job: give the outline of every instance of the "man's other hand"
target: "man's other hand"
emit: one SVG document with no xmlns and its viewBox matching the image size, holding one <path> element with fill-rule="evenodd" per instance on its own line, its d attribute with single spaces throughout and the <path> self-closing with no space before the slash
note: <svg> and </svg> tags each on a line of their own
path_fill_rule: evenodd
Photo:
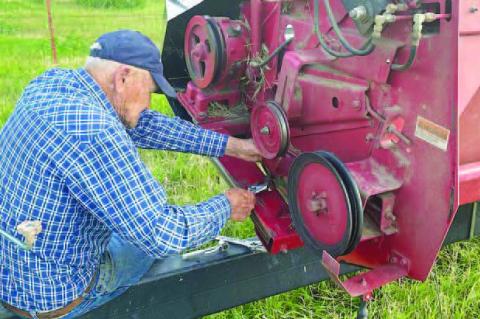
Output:
<svg viewBox="0 0 480 319">
<path fill-rule="evenodd" d="M 251 192 L 243 189 L 237 188 L 233 188 L 226 191 L 225 194 L 230 203 L 231 207 L 231 216 L 230 218 L 234 221 L 242 221 L 246 219 L 250 214 L 254 208 L 255 204 L 255 195 Z"/>
<path fill-rule="evenodd" d="M 254 162 L 260 161 L 262 158 L 260 152 L 255 145 L 252 139 L 241 139 L 233 137 L 229 137 L 226 150 L 226 155 L 234 157 L 245 160 L 245 161 Z"/>
</svg>

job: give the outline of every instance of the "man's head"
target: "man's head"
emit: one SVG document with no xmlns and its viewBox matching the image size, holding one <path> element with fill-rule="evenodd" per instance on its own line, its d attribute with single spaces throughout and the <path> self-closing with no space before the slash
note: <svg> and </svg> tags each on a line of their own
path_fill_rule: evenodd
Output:
<svg viewBox="0 0 480 319">
<path fill-rule="evenodd" d="M 102 35 L 91 47 L 90 56 L 87 60 L 85 68 L 95 78 L 107 95 L 125 125 L 132 127 L 136 126 L 141 112 L 150 106 L 150 97 L 152 93 L 163 93 L 171 97 L 176 97 L 175 91 L 163 76 L 163 67 L 158 49 L 150 39 L 138 32 L 127 30 L 121 30 Z"/>
</svg>

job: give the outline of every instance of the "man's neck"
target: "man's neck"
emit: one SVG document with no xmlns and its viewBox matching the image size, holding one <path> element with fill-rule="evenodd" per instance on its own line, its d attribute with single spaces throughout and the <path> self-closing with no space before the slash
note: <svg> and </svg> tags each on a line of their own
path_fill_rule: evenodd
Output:
<svg viewBox="0 0 480 319">
<path fill-rule="evenodd" d="M 100 87 L 107 97 L 107 98 L 112 105 L 113 105 L 113 87 L 112 83 L 113 83 L 112 76 L 102 72 L 98 72 L 93 70 L 86 69 L 86 70 Z"/>
</svg>

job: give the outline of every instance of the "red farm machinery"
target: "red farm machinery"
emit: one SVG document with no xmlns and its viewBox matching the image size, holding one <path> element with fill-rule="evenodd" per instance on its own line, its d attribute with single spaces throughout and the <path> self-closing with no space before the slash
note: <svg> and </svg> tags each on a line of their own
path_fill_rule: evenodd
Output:
<svg viewBox="0 0 480 319">
<path fill-rule="evenodd" d="M 252 215 L 258 239 L 242 240 L 220 237 L 218 246 L 170 258 L 155 264 L 143 281 L 117 300 L 93 312 L 84 318 L 131 318 L 133 314 L 142 318 L 194 318 L 330 278 L 351 295 L 368 302 L 376 288 L 403 277 L 419 280 L 426 279 L 443 244 L 480 235 L 478 204 L 480 197 L 480 146 L 477 135 L 480 116 L 480 64 L 477 60 L 480 47 L 480 0 L 167 0 L 176 9 L 168 24 L 162 55 L 166 76 L 179 91 L 178 99 L 168 99 L 175 113 L 204 127 L 242 138 L 252 138 L 264 157 L 257 165 L 227 157 L 214 160 L 225 177 L 233 185 L 257 192 L 257 205 Z M 363 269 L 342 282 L 338 275 Z"/>
<path fill-rule="evenodd" d="M 265 158 L 257 165 L 226 157 L 216 162 L 228 180 L 240 187 L 259 187 L 258 201 L 253 218 L 258 236 L 271 255 L 306 245 L 318 253 L 329 274 L 351 295 L 369 297 L 374 289 L 404 276 L 421 281 L 427 278 L 459 206 L 480 199 L 480 147 L 476 136 L 480 106 L 480 64 L 475 62 L 476 50 L 480 45 L 479 0 L 429 0 L 421 1 L 357 0 L 252 0 L 232 3 L 231 16 L 191 15 L 182 31 L 184 63 L 183 90 L 179 93 L 177 109 L 184 108 L 192 119 L 203 127 L 241 137 L 252 138 Z M 343 282 L 338 279 L 340 261 L 370 269 Z"/>
</svg>

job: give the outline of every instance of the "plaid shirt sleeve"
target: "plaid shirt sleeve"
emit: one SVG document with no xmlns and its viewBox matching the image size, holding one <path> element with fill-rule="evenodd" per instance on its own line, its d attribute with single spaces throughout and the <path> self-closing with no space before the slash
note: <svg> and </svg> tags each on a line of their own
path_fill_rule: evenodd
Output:
<svg viewBox="0 0 480 319">
<path fill-rule="evenodd" d="M 107 129 L 94 137 L 92 142 L 85 144 L 69 170 L 66 180 L 67 186 L 74 197 L 87 209 L 112 230 L 116 232 L 124 239 L 132 242 L 149 254 L 158 258 L 177 253 L 185 249 L 195 247 L 215 238 L 220 232 L 230 214 L 230 203 L 224 195 L 215 196 L 209 200 L 193 206 L 175 206 L 166 203 L 166 196 L 163 189 L 142 162 L 136 149 L 127 136 L 113 129 Z M 211 152 L 212 148 L 200 148 L 206 152 Z M 182 149 L 187 149 L 186 141 Z M 149 139 L 144 139 L 145 143 L 149 143 Z"/>
<path fill-rule="evenodd" d="M 228 139 L 227 135 L 204 129 L 196 125 L 177 117 L 171 118 L 152 110 L 143 111 L 136 127 L 127 131 L 137 147 L 148 149 L 156 149 L 185 152 L 214 157 L 219 157 L 224 155 Z"/>
</svg>

